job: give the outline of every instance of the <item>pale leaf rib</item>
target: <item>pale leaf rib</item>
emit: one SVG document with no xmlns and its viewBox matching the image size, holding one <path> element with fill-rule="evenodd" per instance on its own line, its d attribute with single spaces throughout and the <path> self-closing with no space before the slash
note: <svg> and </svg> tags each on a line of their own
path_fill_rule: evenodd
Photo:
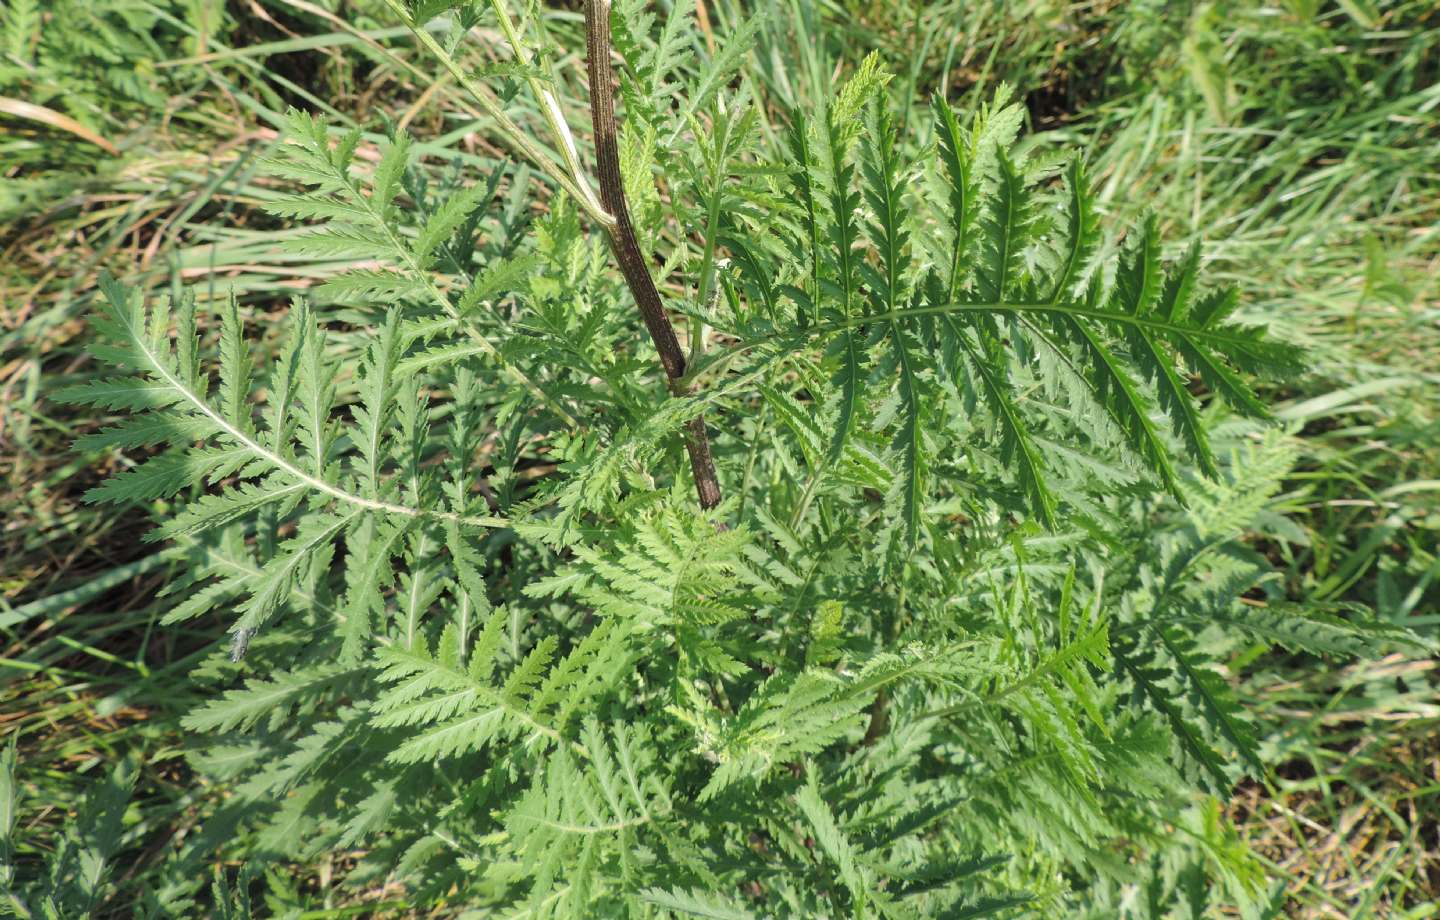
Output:
<svg viewBox="0 0 1440 920">
<path fill-rule="evenodd" d="M 232 424 L 189 388 L 184 385 L 153 350 L 143 330 L 136 330 L 127 317 L 123 317 L 126 328 L 134 346 L 144 359 L 150 371 L 180 397 L 180 402 L 187 403 L 206 418 L 222 433 L 268 464 L 319 492 L 362 509 L 411 517 L 426 517 L 474 527 L 501 528 L 511 526 L 506 518 L 495 516 L 470 516 L 447 512 L 415 508 L 375 499 L 364 498 L 307 473 L 280 455 L 270 450 Z"/>
</svg>

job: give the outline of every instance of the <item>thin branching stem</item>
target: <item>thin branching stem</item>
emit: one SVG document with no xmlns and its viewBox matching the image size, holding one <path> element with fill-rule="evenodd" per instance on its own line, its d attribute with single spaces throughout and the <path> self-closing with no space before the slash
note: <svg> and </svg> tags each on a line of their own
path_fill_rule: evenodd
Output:
<svg viewBox="0 0 1440 920">
<path fill-rule="evenodd" d="M 566 167 L 582 195 L 587 213 L 597 212 L 608 213 L 595 195 L 581 166 L 577 146 L 554 91 L 531 73 L 526 77 L 529 87 L 538 100 Z M 532 56 L 510 17 L 503 0 L 491 0 L 491 5 L 515 57 L 525 67 L 531 64 Z M 608 227 L 610 222 L 601 222 Z"/>
<path fill-rule="evenodd" d="M 385 5 L 401 19 L 420 43 L 495 122 L 500 134 L 513 149 L 545 173 L 574 198 L 591 219 L 608 228 L 615 221 L 596 200 L 594 194 L 573 175 L 564 169 L 532 140 L 525 130 L 506 114 L 494 93 L 471 77 L 432 35 L 413 19 L 400 0 L 384 0 Z M 570 156 L 562 154 L 568 161 Z"/>
<path fill-rule="evenodd" d="M 697 388 L 703 381 L 717 374 L 744 354 L 773 347 L 785 351 L 845 330 L 938 315 L 944 316 L 966 313 L 1015 315 L 1025 317 L 1040 315 L 1065 315 L 1091 321 L 1124 325 L 1150 332 L 1180 336 L 1221 346 L 1248 347 L 1256 344 L 1253 338 L 1230 327 L 1205 328 L 1185 325 L 1150 316 L 1140 316 L 1079 305 L 1047 302 L 989 301 L 985 302 L 956 302 L 897 308 L 888 312 L 865 314 L 813 324 L 799 330 L 786 329 L 752 337 L 743 342 L 711 353 L 702 361 L 693 364 L 679 385 L 687 390 Z"/>
</svg>

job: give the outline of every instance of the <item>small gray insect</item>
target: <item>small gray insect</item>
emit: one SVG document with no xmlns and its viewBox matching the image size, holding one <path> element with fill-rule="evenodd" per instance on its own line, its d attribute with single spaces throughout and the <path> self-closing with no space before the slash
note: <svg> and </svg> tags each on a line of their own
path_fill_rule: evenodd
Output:
<svg viewBox="0 0 1440 920">
<path fill-rule="evenodd" d="M 234 633 L 231 641 L 230 660 L 237 663 L 243 659 L 248 651 L 250 641 L 257 631 L 251 628 L 242 628 Z"/>
</svg>

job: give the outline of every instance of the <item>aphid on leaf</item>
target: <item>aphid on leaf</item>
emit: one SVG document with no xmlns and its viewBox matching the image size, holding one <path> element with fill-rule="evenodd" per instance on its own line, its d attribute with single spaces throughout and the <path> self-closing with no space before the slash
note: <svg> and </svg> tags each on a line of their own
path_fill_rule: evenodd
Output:
<svg viewBox="0 0 1440 920">
<path fill-rule="evenodd" d="M 236 663 L 240 662 L 248 652 L 249 644 L 256 631 L 250 628 L 242 628 L 234 633 L 231 641 L 230 660 Z"/>
</svg>

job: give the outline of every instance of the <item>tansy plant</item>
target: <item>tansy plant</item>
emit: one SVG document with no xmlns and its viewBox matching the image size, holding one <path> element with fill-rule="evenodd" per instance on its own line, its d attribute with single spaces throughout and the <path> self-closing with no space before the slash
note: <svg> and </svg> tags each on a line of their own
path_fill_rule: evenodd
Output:
<svg viewBox="0 0 1440 920">
<path fill-rule="evenodd" d="M 535 18 L 503 3 L 385 3 L 512 158 L 493 172 L 429 170 L 405 132 L 362 159 L 360 137 L 293 110 L 287 143 L 265 165 L 285 193 L 268 207 L 312 228 L 277 245 L 355 264 L 291 306 L 278 353 L 261 361 L 234 297 L 212 312 L 106 280 L 101 356 L 117 373 L 62 395 L 124 418 L 83 445 L 150 451 L 90 493 L 91 500 L 150 503 L 175 561 L 167 623 L 219 616 L 231 632 L 199 674 L 214 698 L 188 717 L 192 766 L 226 791 L 219 813 L 185 845 L 195 861 L 215 860 L 242 838 L 252 863 L 346 852 L 339 887 L 394 886 L 418 914 L 479 917 L 807 917 L 1159 916 L 1176 904 L 1250 904 L 1261 875 L 1211 798 L 1266 769 L 1225 665 L 1258 642 L 1332 656 L 1372 653 L 1408 636 L 1353 611 L 1295 600 L 1241 535 L 1284 525 L 1271 506 L 1294 454 L 1252 385 L 1257 375 L 1298 372 L 1300 355 L 1238 319 L 1236 297 L 1204 283 L 1198 249 L 1167 261 L 1157 219 L 1107 232 L 1083 163 L 1017 140 L 1024 112 L 1003 87 L 978 111 L 958 111 L 942 98 L 897 122 L 877 59 L 861 61 L 815 109 L 783 112 L 738 73 L 760 26 L 742 24 L 697 64 L 690 3 L 676 3 L 663 23 L 642 2 L 585 4 L 589 126 L 567 123 L 562 58 Z M 508 60 L 483 72 L 462 63 L 479 27 L 509 44 Z M 517 121 L 500 88 L 531 95 L 534 114 Z"/>
</svg>

